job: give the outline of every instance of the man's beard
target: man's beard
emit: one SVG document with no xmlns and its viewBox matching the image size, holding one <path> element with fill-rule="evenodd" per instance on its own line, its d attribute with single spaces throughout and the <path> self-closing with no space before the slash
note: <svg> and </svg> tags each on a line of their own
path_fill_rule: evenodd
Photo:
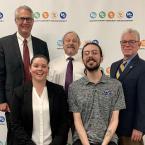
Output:
<svg viewBox="0 0 145 145">
<path fill-rule="evenodd" d="M 97 65 L 93 67 L 87 67 L 89 66 L 85 65 L 86 70 L 88 70 L 90 72 L 97 71 L 99 69 L 100 65 L 101 64 L 97 64 Z"/>
</svg>

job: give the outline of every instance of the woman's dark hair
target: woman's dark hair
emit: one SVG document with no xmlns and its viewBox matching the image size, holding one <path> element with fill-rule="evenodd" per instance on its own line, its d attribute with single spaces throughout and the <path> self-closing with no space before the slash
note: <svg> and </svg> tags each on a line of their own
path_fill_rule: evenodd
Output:
<svg viewBox="0 0 145 145">
<path fill-rule="evenodd" d="M 31 60 L 30 65 L 32 65 L 33 61 L 37 58 L 44 58 L 47 62 L 48 64 L 49 62 L 48 58 L 44 55 L 40 54 L 36 54 L 36 56 L 35 54 Z"/>
<path fill-rule="evenodd" d="M 101 48 L 99 44 L 97 43 L 91 42 L 89 42 L 85 44 L 82 49 L 82 59 L 83 57 L 83 52 L 85 47 L 89 45 L 94 45 L 98 47 L 100 52 L 101 57 L 103 57 L 102 49 Z"/>
</svg>

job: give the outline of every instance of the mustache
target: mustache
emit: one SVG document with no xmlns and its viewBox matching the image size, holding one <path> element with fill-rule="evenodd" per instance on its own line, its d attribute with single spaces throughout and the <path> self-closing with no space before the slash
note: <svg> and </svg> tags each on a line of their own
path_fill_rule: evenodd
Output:
<svg viewBox="0 0 145 145">
<path fill-rule="evenodd" d="M 72 44 L 68 45 L 67 44 L 67 48 L 74 48 L 76 47 Z"/>
<path fill-rule="evenodd" d="M 96 62 L 96 60 L 92 58 L 88 58 L 87 62 L 92 61 Z"/>
</svg>

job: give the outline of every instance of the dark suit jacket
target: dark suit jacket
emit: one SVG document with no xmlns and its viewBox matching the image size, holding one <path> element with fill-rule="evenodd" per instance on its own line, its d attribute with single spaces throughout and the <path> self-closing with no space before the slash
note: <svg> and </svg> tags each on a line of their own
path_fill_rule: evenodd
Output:
<svg viewBox="0 0 145 145">
<path fill-rule="evenodd" d="M 33 120 L 32 101 L 32 81 L 28 83 L 15 89 L 13 97 L 13 103 L 11 107 L 11 121 L 12 131 L 14 135 L 14 145 L 35 145 L 35 143 L 31 140 L 33 127 Z M 65 93 L 62 86 L 52 83 L 47 81 L 46 86 L 47 86 L 49 102 L 50 114 L 50 124 L 52 132 L 52 136 L 53 140 L 51 144 L 52 145 L 64 145 L 62 142 L 67 138 L 68 130 L 68 123 L 67 118 L 68 120 L 68 114 L 67 110 L 68 110 L 67 106 L 67 102 L 66 98 Z"/>
<path fill-rule="evenodd" d="M 7 102 L 8 104 L 11 102 L 11 98 L 13 90 L 16 87 L 22 85 L 24 78 L 23 61 L 21 55 L 17 38 L 16 33 L 15 34 L 0 38 L 0 103 L 2 103 Z M 46 56 L 49 60 L 49 55 L 47 46 L 46 42 L 43 41 L 37 38 L 32 36 L 32 41 L 33 51 L 34 55 L 38 54 L 42 54 Z"/>
<path fill-rule="evenodd" d="M 145 61 L 141 59 L 140 59 L 138 55 L 136 55 L 127 66 L 122 74 L 120 75 L 119 80 L 121 81 L 123 88 L 125 97 L 126 105 L 126 109 L 120 111 L 119 123 L 117 131 L 118 135 L 125 136 L 131 136 L 132 130 L 135 129 L 136 129 L 144 133 L 145 131 Z M 122 62 L 122 60 L 120 60 L 112 64 L 110 73 L 111 77 L 115 78 L 116 77 L 116 73 L 119 67 Z"/>
</svg>

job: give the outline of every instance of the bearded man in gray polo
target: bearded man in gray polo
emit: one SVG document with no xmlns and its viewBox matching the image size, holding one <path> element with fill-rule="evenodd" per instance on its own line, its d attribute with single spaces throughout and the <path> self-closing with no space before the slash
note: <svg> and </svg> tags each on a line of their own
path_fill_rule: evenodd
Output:
<svg viewBox="0 0 145 145">
<path fill-rule="evenodd" d="M 69 89 L 68 96 L 69 109 L 73 114 L 75 127 L 75 131 L 73 135 L 73 145 L 117 145 L 117 141 L 118 139 L 115 133 L 118 124 L 119 110 L 125 108 L 125 103 L 123 91 L 121 83 L 118 80 L 110 78 L 104 75 L 100 68 L 100 63 L 102 62 L 103 58 L 101 47 L 95 43 L 87 43 L 82 50 L 82 59 L 85 66 L 85 76 L 71 84 Z"/>
</svg>

